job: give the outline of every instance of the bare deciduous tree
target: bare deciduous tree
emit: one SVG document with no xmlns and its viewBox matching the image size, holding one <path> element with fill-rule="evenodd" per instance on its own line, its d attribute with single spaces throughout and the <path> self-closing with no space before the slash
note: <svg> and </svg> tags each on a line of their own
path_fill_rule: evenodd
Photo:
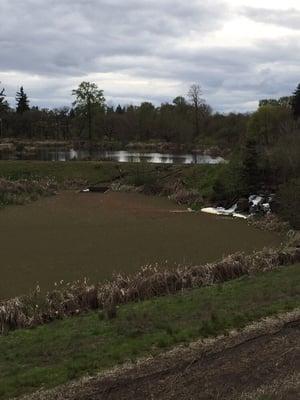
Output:
<svg viewBox="0 0 300 400">
<path fill-rule="evenodd" d="M 205 104 L 205 100 L 201 97 L 203 93 L 202 92 L 200 85 L 194 84 L 190 86 L 188 93 L 188 97 L 192 106 L 194 110 L 194 116 L 195 132 L 195 136 L 199 136 L 200 132 L 200 125 L 201 109 Z"/>
</svg>

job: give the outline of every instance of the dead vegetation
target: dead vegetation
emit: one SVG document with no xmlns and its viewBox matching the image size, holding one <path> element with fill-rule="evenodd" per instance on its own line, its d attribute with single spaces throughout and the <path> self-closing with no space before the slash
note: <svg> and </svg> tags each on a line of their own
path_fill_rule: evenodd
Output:
<svg viewBox="0 0 300 400">
<path fill-rule="evenodd" d="M 252 392 L 248 393 L 244 393 L 239 397 L 234 397 L 230 400 L 295 400 L 299 398 L 300 388 L 300 373 L 296 372 L 290 376 L 283 377 L 282 379 L 278 379 L 268 385 L 264 385 L 260 387 L 256 390 Z"/>
<path fill-rule="evenodd" d="M 277 215 L 273 213 L 269 213 L 262 216 L 261 215 L 257 216 L 255 215 L 250 217 L 248 220 L 248 224 L 257 228 L 260 229 L 268 231 L 275 232 L 284 233 L 289 231 L 290 230 L 290 226 L 288 222 L 284 221 Z"/>
<path fill-rule="evenodd" d="M 220 261 L 200 266 L 179 266 L 171 268 L 150 265 L 143 267 L 133 275 L 118 274 L 113 276 L 112 280 L 97 284 L 91 284 L 86 280 L 69 283 L 59 282 L 53 291 L 43 294 L 38 286 L 31 294 L 0 302 L 0 332 L 4 334 L 14 329 L 36 326 L 42 324 L 71 315 L 75 315 L 93 309 L 104 310 L 104 314 L 109 318 L 115 316 L 117 306 L 126 303 L 140 301 L 151 298 L 175 293 L 181 290 L 205 286 L 223 282 L 244 276 L 272 270 L 280 266 L 292 264 L 300 261 L 300 247 L 274 250 L 268 249 L 248 255 L 237 253 L 229 256 Z"/>
<path fill-rule="evenodd" d="M 11 204 L 17 204 L 15 205 L 23 204 L 36 199 L 41 196 L 46 196 L 54 194 L 57 190 L 57 185 L 54 180 L 49 178 L 39 179 L 24 179 L 15 181 L 2 178 L 0 180 L 0 205 L 3 206 Z"/>
<path fill-rule="evenodd" d="M 166 185 L 160 187 L 156 185 L 146 185 L 138 186 L 122 184 L 118 183 L 111 184 L 111 190 L 115 191 L 130 192 L 141 193 L 147 195 L 152 195 L 165 196 L 176 203 L 180 205 L 184 205 L 189 206 L 198 205 L 203 203 L 203 199 L 198 190 L 194 189 L 187 189 L 182 186 L 175 186 L 173 187 Z"/>
</svg>

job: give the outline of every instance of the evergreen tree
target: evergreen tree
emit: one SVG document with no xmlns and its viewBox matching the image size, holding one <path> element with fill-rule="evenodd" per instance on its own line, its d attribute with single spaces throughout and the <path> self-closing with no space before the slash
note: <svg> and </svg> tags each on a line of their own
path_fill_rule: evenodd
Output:
<svg viewBox="0 0 300 400">
<path fill-rule="evenodd" d="M 241 173 L 242 185 L 244 190 L 246 194 L 255 194 L 260 187 L 261 179 L 261 173 L 259 165 L 260 157 L 256 140 L 252 138 L 248 138 L 242 150 L 241 159 L 242 163 L 241 168 Z"/>
<path fill-rule="evenodd" d="M 9 107 L 8 102 L 7 103 L 6 98 L 5 89 L 3 88 L 1 89 L 0 87 L 0 113 L 7 111 L 8 111 Z M 1 85 L 1 81 L 0 83 Z"/>
<path fill-rule="evenodd" d="M 300 84 L 298 84 L 297 88 L 293 94 L 292 101 L 292 109 L 294 118 L 297 119 L 300 117 Z"/>
<path fill-rule="evenodd" d="M 25 92 L 24 91 L 23 87 L 21 85 L 20 91 L 16 93 L 16 104 L 17 102 L 16 109 L 17 113 L 22 114 L 30 109 L 29 106 L 29 101 Z"/>
<path fill-rule="evenodd" d="M 120 104 L 116 107 L 116 111 L 114 111 L 118 114 L 123 114 L 125 112 L 124 108 L 122 108 Z"/>
</svg>

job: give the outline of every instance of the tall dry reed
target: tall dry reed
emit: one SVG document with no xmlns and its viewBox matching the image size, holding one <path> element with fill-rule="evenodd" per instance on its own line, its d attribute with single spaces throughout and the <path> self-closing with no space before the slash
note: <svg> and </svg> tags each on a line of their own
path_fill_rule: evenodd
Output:
<svg viewBox="0 0 300 400">
<path fill-rule="evenodd" d="M 20 328 L 31 327 L 49 322 L 66 316 L 75 315 L 93 309 L 113 310 L 116 306 L 130 302 L 145 300 L 153 297 L 176 293 L 181 290 L 215 284 L 264 271 L 269 271 L 281 266 L 295 263 L 300 261 L 300 247 L 272 250 L 268 249 L 250 254 L 238 253 L 228 256 L 220 261 L 200 266 L 179 266 L 171 268 L 150 265 L 143 267 L 133 275 L 120 274 L 114 275 L 112 280 L 94 285 L 89 283 L 86 279 L 66 284 L 62 282 L 57 285 L 54 290 L 44 294 L 38 288 L 29 295 L 0 302 L 0 333 L 4 334 L 11 330 Z"/>
</svg>

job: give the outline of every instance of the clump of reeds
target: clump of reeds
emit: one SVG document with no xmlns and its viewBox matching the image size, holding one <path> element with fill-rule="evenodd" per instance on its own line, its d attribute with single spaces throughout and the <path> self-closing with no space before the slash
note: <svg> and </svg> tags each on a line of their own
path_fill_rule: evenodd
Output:
<svg viewBox="0 0 300 400">
<path fill-rule="evenodd" d="M 292 229 L 290 229 L 287 233 L 286 245 L 289 247 L 294 247 L 292 248 L 299 247 L 300 247 L 300 231 L 296 231 Z"/>
<path fill-rule="evenodd" d="M 125 303 L 144 300 L 157 296 L 161 296 L 174 293 L 184 289 L 199 287 L 223 282 L 259 272 L 271 270 L 281 265 L 287 265 L 300 261 L 300 247 L 273 250 L 267 249 L 247 255 L 243 253 L 237 253 L 226 257 L 220 261 L 199 266 L 178 266 L 171 268 L 150 265 L 143 267 L 137 272 L 131 275 L 121 274 L 114 275 L 112 280 L 94 285 L 85 280 L 65 284 L 63 281 L 56 285 L 54 290 L 44 294 L 38 288 L 29 295 L 0 302 L 0 330 L 2 334 L 14 329 L 34 326 L 67 316 L 74 315 L 93 309 L 102 309 L 107 317 L 111 318 L 115 316 L 117 306 Z"/>
<path fill-rule="evenodd" d="M 182 188 L 177 189 L 173 194 L 169 196 L 169 198 L 179 204 L 184 205 L 201 204 L 203 201 L 203 199 L 199 192 L 195 189 L 187 189 L 182 187 Z"/>
</svg>

